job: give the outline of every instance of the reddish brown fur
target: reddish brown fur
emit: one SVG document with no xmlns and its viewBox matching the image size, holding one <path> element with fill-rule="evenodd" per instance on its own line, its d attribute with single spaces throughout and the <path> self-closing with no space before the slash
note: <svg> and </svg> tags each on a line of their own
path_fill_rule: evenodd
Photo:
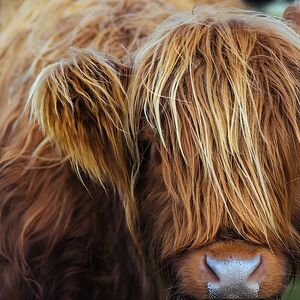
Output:
<svg viewBox="0 0 300 300">
<path fill-rule="evenodd" d="M 36 1 L 25 1 L 18 11 L 13 11 L 13 23 L 3 25 L 1 34 L 0 65 L 0 111 L 0 188 L 1 194 L 0 209 L 1 213 L 0 228 L 0 299 L 24 300 L 29 299 L 129 299 L 133 297 L 144 298 L 147 289 L 142 290 L 142 272 L 125 225 L 124 214 L 119 199 L 109 185 L 106 192 L 83 175 L 84 186 L 71 169 L 71 165 L 59 149 L 47 140 L 37 126 L 30 123 L 28 114 L 23 111 L 31 85 L 42 68 L 67 56 L 71 47 L 109 50 L 110 54 L 120 57 L 136 48 L 142 38 L 150 33 L 158 23 L 168 15 L 167 10 L 161 3 L 150 5 L 154 9 L 147 19 L 145 11 L 150 11 L 146 2 L 132 1 L 122 3 L 115 1 L 99 6 L 98 1 L 89 1 L 86 6 L 72 1 L 43 1 L 39 7 Z M 134 12 L 135 18 L 123 19 L 122 12 Z M 27 28 L 26 19 L 32 9 L 38 15 L 32 15 Z M 70 38 L 72 31 L 81 21 L 81 25 Z M 146 23 L 142 30 L 135 24 Z M 45 48 L 45 42 L 53 39 Z M 119 24 L 113 31 L 113 24 Z M 43 24 L 34 26 L 34 22 Z M 10 13 L 7 9 L 3 15 Z"/>
<path fill-rule="evenodd" d="M 282 292 L 290 264 L 295 264 L 299 247 L 299 199 L 295 199 L 299 174 L 299 85 L 300 50 L 291 42 L 281 37 L 275 31 L 259 32 L 259 28 L 233 22 L 223 28 L 217 21 L 210 32 L 210 14 L 204 24 L 185 24 L 172 28 L 161 38 L 160 33 L 165 31 L 164 26 L 145 43 L 145 39 L 164 20 L 176 10 L 162 1 L 111 0 L 100 3 L 94 0 L 80 1 L 27 1 L 19 4 L 12 23 L 5 17 L 0 22 L 0 267 L 0 299 L 24 300 L 41 299 L 174 299 L 178 297 L 207 297 L 207 282 L 199 276 L 195 267 L 203 253 L 224 257 L 233 254 L 245 258 L 260 252 L 268 268 L 261 295 L 268 297 Z M 230 87 L 243 81 L 238 76 L 229 83 L 221 77 L 229 71 L 224 66 L 232 64 L 232 70 L 240 70 L 238 56 L 248 55 L 253 77 L 252 87 L 256 102 L 249 108 L 255 146 L 259 147 L 259 161 L 266 177 L 267 196 L 274 197 L 253 200 L 239 168 L 233 164 L 246 162 L 247 171 L 257 178 L 247 154 L 247 138 L 231 139 L 231 170 L 237 169 L 229 178 L 216 159 L 209 165 L 197 147 L 198 120 L 196 107 L 201 88 L 193 93 L 191 74 L 199 81 L 197 70 L 205 65 L 205 52 L 211 44 L 200 44 L 204 40 L 215 42 L 214 37 L 223 29 L 236 35 L 230 40 L 239 50 L 227 53 L 228 62 L 216 61 L 220 73 L 217 94 L 234 95 Z M 150 94 L 166 78 L 166 84 L 159 91 L 159 105 L 154 107 Z M 183 126 L 179 129 L 172 105 L 166 99 L 187 100 L 176 103 Z M 193 56 L 193 68 L 185 71 L 177 82 L 177 71 Z M 216 190 L 216 183 L 209 177 L 212 166 L 219 176 L 221 192 Z M 222 146 L 212 133 L 210 140 L 213 153 Z M 290 80 L 290 86 L 286 88 L 282 77 L 278 78 L 279 67 Z M 240 193 L 255 219 L 250 218 L 238 197 Z M 296 29 L 298 25 L 293 20 L 298 10 L 285 13 Z M 235 105 L 237 98 L 231 97 L 219 111 Z M 220 133 L 212 124 L 208 111 L 207 125 L 216 136 Z M 228 182 L 233 179 L 240 184 L 233 193 Z M 260 212 L 265 213 L 264 206 L 270 205 L 266 220 L 260 219 Z M 179 86 L 174 98 L 170 87 L 175 81 Z M 157 74 L 165 70 L 170 73 L 157 82 Z M 162 117 L 161 128 L 154 112 L 157 107 Z M 276 69 L 271 69 L 270 54 L 276 57 Z M 251 54 L 242 47 L 248 43 L 253 46 Z M 241 133 L 239 120 L 235 120 L 237 136 Z M 207 75 L 214 61 L 207 59 Z M 170 45 L 183 50 L 177 56 Z M 251 30 L 259 37 L 252 44 Z M 174 57 L 182 60 L 173 64 L 167 65 Z M 268 93 L 257 92 L 269 85 Z M 178 131 L 183 145 L 177 145 Z M 231 201 L 220 201 L 224 194 Z M 176 282 L 180 288 L 172 293 Z M 208 105 L 204 96 L 202 106 Z M 279 103 L 289 97 L 290 102 Z M 254 210 L 258 204 L 261 210 Z M 229 239 L 239 240 L 231 243 Z"/>
</svg>

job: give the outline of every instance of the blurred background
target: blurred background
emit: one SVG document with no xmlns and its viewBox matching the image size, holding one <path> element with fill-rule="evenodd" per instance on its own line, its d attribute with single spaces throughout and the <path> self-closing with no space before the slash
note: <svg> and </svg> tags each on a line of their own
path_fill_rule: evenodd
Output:
<svg viewBox="0 0 300 300">
<path fill-rule="evenodd" d="M 286 7 L 290 4 L 297 1 L 289 0 L 244 0 L 244 2 L 254 7 L 259 10 L 272 14 L 272 15 L 281 16 Z M 299 300 L 300 298 L 300 297 L 298 298 Z"/>
</svg>

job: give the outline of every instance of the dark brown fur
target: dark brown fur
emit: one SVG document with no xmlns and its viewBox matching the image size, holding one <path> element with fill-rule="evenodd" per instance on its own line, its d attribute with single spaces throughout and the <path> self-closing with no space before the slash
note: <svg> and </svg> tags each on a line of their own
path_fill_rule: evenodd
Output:
<svg viewBox="0 0 300 300">
<path fill-rule="evenodd" d="M 175 96 L 185 100 L 177 104 L 183 127 L 181 133 L 182 145 L 178 145 L 178 123 L 171 104 L 166 101 L 158 104 L 162 118 L 162 128 L 151 108 L 157 76 L 161 70 L 169 71 L 157 100 L 174 99 L 170 86 L 190 57 L 195 57 L 195 76 L 205 60 L 200 54 L 210 47 L 222 26 L 215 22 L 216 32 L 205 31 L 211 21 L 208 14 L 205 26 L 192 24 L 171 28 L 157 44 L 152 44 L 165 27 L 145 41 L 158 25 L 176 10 L 162 1 L 115 0 L 103 1 L 28 1 L 19 4 L 16 12 L 7 11 L 15 20 L 11 22 L 3 17 L 0 25 L 0 300 L 137 299 L 150 300 L 182 297 L 207 297 L 207 285 L 191 267 L 205 251 L 227 255 L 233 252 L 246 257 L 261 250 L 277 276 L 268 276 L 263 289 L 264 295 L 275 295 L 282 292 L 286 277 L 291 271 L 290 265 L 296 265 L 299 244 L 298 219 L 299 199 L 295 199 L 299 172 L 297 156 L 300 141 L 298 95 L 299 49 L 272 31 L 256 35 L 252 66 L 258 83 L 253 89 L 253 95 L 268 82 L 273 89 L 265 94 L 265 99 L 281 101 L 283 92 L 292 102 L 268 110 L 261 96 L 256 97 L 260 121 L 269 117 L 277 124 L 270 133 L 268 124 L 263 129 L 270 157 L 260 150 L 263 163 L 259 165 L 268 177 L 266 194 L 279 197 L 253 200 L 240 172 L 232 173 L 231 179 L 215 160 L 211 164 L 203 159 L 197 145 L 199 120 L 195 106 L 189 69 L 182 73 Z M 246 162 L 257 188 L 261 187 L 247 154 L 247 140 L 230 138 L 232 165 Z M 228 32 L 237 34 L 231 41 L 243 55 L 248 55 L 239 40 L 252 45 L 248 33 L 259 29 L 226 22 Z M 275 69 L 268 78 L 270 52 L 276 56 L 277 62 L 291 79 L 291 86 L 285 88 Z M 229 64 L 219 60 L 220 80 L 225 88 L 216 93 L 232 95 L 228 107 L 235 104 L 234 92 L 227 87 L 239 83 L 222 80 Z M 214 181 L 207 180 L 212 164 L 220 174 L 221 189 L 230 201 L 221 201 Z M 243 194 L 254 219 L 250 218 L 237 196 L 239 192 Z M 229 51 L 226 59 L 240 72 L 236 57 Z M 261 131 L 255 128 L 253 139 L 262 150 Z M 241 189 L 234 194 L 226 180 L 239 182 Z M 271 207 L 263 224 L 259 212 L 265 213 L 264 204 Z M 197 40 L 207 38 L 207 47 L 194 47 Z M 222 144 L 211 134 L 213 152 Z M 215 73 L 210 71 L 213 60 L 207 60 L 207 73 L 214 79 Z M 245 151 L 245 158 L 238 156 L 235 146 Z M 170 44 L 183 50 L 175 56 Z M 241 133 L 239 120 L 235 120 L 237 136 Z M 295 12 L 286 16 L 293 24 Z M 249 118 L 257 126 L 254 112 Z M 264 62 L 267 67 L 260 72 L 259 68 Z M 258 212 L 252 208 L 256 205 L 262 209 Z M 232 244 L 227 243 L 230 239 L 239 241 Z M 169 66 L 168 59 L 177 61 Z"/>
</svg>

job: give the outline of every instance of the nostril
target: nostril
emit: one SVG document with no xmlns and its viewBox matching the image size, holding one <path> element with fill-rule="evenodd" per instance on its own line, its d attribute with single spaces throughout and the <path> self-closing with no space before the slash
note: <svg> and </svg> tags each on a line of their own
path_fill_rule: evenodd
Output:
<svg viewBox="0 0 300 300">
<path fill-rule="evenodd" d="M 207 256 L 204 257 L 202 272 L 205 277 L 206 278 L 208 282 L 217 282 L 219 281 L 219 277 L 218 276 L 215 272 L 213 268 L 212 269 L 207 261 Z"/>
<path fill-rule="evenodd" d="M 261 282 L 266 274 L 266 267 L 265 263 L 262 258 L 263 257 L 260 257 L 260 261 L 259 263 L 253 271 L 248 277 L 247 280 L 250 281 L 257 282 Z"/>
</svg>

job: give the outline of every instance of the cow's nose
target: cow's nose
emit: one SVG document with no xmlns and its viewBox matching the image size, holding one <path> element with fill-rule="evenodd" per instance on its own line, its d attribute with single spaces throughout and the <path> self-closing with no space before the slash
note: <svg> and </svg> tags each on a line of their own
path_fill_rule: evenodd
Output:
<svg viewBox="0 0 300 300">
<path fill-rule="evenodd" d="M 219 259 L 206 255 L 205 260 L 207 271 L 214 274 L 214 280 L 208 282 L 208 287 L 210 298 L 215 299 L 243 299 L 256 298 L 258 295 L 261 281 L 264 273 L 261 256 L 259 255 L 249 259 L 243 259 L 235 257 L 231 257 L 224 259 Z"/>
</svg>

